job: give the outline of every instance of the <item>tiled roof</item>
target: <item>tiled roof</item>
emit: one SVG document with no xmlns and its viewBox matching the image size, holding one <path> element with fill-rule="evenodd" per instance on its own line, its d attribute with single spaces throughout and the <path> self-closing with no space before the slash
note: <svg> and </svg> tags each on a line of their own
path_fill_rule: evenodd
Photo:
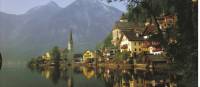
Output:
<svg viewBox="0 0 200 87">
<path fill-rule="evenodd" d="M 137 36 L 136 33 L 137 32 L 131 31 L 122 31 L 123 35 L 124 35 L 129 39 L 127 40 L 131 41 L 144 40 L 143 37 L 139 36 L 141 35 Z"/>
<path fill-rule="evenodd" d="M 119 21 L 115 23 L 114 29 L 119 28 L 117 29 L 126 30 L 134 30 L 143 31 L 144 29 L 144 27 L 142 26 L 140 26 L 136 24 L 133 22 L 121 22 Z"/>
<path fill-rule="evenodd" d="M 143 30 L 143 35 L 147 35 L 156 33 L 157 31 L 156 27 L 157 28 L 155 25 L 147 25 L 144 31 Z"/>
</svg>

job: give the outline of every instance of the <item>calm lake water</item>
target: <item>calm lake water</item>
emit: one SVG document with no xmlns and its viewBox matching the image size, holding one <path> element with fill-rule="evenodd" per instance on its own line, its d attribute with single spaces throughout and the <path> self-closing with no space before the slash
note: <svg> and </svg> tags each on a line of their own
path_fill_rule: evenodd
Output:
<svg viewBox="0 0 200 87">
<path fill-rule="evenodd" d="M 37 67 L 32 68 L 24 67 L 17 68 L 15 67 L 7 68 L 3 68 L 0 72 L 0 87 L 154 87 L 152 86 L 161 87 L 176 87 L 175 84 L 175 75 L 172 73 L 168 71 L 160 70 L 151 70 L 131 69 L 109 69 L 101 67 L 96 68 L 94 67 L 77 67 L 73 69 L 70 69 L 60 68 L 57 66 L 50 66 L 46 67 Z"/>
</svg>

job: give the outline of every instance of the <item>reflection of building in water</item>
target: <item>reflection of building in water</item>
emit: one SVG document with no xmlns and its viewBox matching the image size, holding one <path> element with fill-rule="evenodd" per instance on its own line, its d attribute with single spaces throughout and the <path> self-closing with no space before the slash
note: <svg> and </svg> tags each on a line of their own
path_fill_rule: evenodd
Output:
<svg viewBox="0 0 200 87">
<path fill-rule="evenodd" d="M 52 80 L 54 84 L 57 84 L 59 79 L 60 79 L 60 73 L 59 66 L 46 66 L 40 69 L 42 71 L 40 71 L 42 76 L 47 79 L 50 80 Z"/>
<path fill-rule="evenodd" d="M 103 70 L 97 70 L 96 75 L 97 73 L 97 78 L 103 78 L 105 81 L 107 86 L 110 87 L 177 87 L 174 81 L 176 81 L 172 78 L 174 74 L 171 73 L 166 71 L 141 71 L 135 70 L 137 71 L 131 70 L 115 70 L 109 69 L 105 69 Z M 98 71 L 105 71 L 100 73 Z M 101 74 L 103 75 L 100 75 Z M 101 77 L 102 76 L 104 77 Z"/>
<path fill-rule="evenodd" d="M 82 67 L 82 71 L 84 76 L 88 79 L 90 79 L 95 76 L 95 71 L 93 69 L 85 68 L 87 67 Z"/>
<path fill-rule="evenodd" d="M 68 67 L 67 72 L 68 77 L 67 80 L 67 86 L 69 87 L 73 87 L 73 67 Z"/>
<path fill-rule="evenodd" d="M 121 79 L 121 84 L 122 82 L 121 86 L 124 87 L 128 87 L 126 86 L 131 87 L 175 87 L 177 86 L 172 86 L 173 82 L 172 84 L 170 77 L 170 73 L 162 71 L 160 72 L 161 71 L 157 72 L 143 71 L 139 71 L 135 74 L 133 74 L 126 72 L 128 73 L 123 73 L 122 76 L 123 79 Z"/>
<path fill-rule="evenodd" d="M 105 82 L 106 87 L 177 87 L 175 81 L 175 75 L 171 72 L 168 70 L 158 70 L 154 71 L 142 70 L 124 69 L 123 70 L 119 69 L 109 69 L 105 67 L 92 68 L 90 67 L 79 67 L 77 68 L 81 71 L 78 71 L 78 74 L 82 73 L 85 77 L 86 78 L 91 80 L 91 78 L 95 77 L 100 80 L 104 80 Z M 74 85 L 74 80 L 73 76 L 74 70 L 73 68 L 68 68 L 65 70 L 60 69 L 57 67 L 51 66 L 49 67 L 43 67 L 41 70 L 42 76 L 43 76 L 47 79 L 51 80 L 55 82 L 59 80 L 60 79 L 62 79 L 66 81 L 67 87 L 73 87 Z"/>
<path fill-rule="evenodd" d="M 67 79 L 67 87 L 73 87 L 73 77 L 72 79 L 71 77 Z"/>
<path fill-rule="evenodd" d="M 50 76 L 52 73 L 49 68 L 47 68 L 42 71 L 41 72 L 42 76 L 46 78 L 46 79 L 50 79 Z"/>
</svg>

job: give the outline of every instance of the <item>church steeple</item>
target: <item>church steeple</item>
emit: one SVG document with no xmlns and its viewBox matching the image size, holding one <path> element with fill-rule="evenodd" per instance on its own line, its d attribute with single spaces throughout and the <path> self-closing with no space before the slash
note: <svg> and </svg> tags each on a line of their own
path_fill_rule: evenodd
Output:
<svg viewBox="0 0 200 87">
<path fill-rule="evenodd" d="M 73 65 L 73 59 L 74 57 L 73 50 L 74 52 L 73 47 L 73 40 L 72 29 L 69 34 L 67 47 L 68 51 L 67 56 L 67 65 L 72 67 Z"/>
<path fill-rule="evenodd" d="M 67 46 L 68 50 L 68 51 L 72 51 L 73 49 L 73 39 L 72 30 L 71 30 L 69 35 L 68 42 L 68 48 Z"/>
</svg>

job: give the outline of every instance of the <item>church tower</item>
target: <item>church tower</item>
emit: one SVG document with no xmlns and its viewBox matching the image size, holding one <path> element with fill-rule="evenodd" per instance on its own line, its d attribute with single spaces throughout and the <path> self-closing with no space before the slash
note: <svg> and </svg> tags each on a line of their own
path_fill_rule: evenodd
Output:
<svg viewBox="0 0 200 87">
<path fill-rule="evenodd" d="M 74 59 L 74 55 L 73 50 L 74 52 L 73 45 L 73 40 L 72 29 L 69 34 L 68 42 L 67 47 L 68 51 L 67 56 L 67 64 L 66 62 L 67 66 L 68 71 L 67 69 L 68 78 L 67 83 L 68 83 L 68 87 L 73 87 L 73 72 L 74 62 L 73 57 Z"/>
<path fill-rule="evenodd" d="M 71 30 L 69 35 L 68 42 L 68 47 L 67 45 L 68 52 L 71 51 L 73 51 L 73 41 L 72 30 Z"/>
<path fill-rule="evenodd" d="M 68 41 L 67 47 L 68 51 L 67 56 L 67 65 L 71 67 L 73 67 L 73 60 L 74 56 L 73 51 L 73 38 L 72 31 L 70 31 Z"/>
</svg>

